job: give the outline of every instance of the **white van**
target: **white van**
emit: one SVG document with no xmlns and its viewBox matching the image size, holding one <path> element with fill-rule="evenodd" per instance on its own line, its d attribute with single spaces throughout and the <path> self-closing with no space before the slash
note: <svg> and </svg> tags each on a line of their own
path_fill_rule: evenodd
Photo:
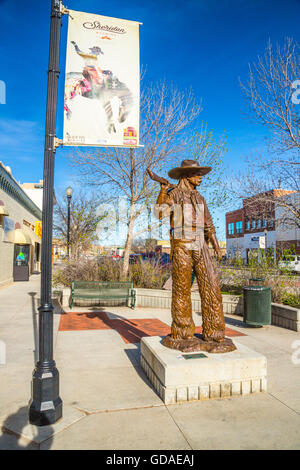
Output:
<svg viewBox="0 0 300 470">
<path fill-rule="evenodd" d="M 285 270 L 289 270 L 300 274 L 300 256 L 298 255 L 289 255 L 284 257 L 282 258 L 284 259 L 280 260 L 278 264 L 281 269 Z"/>
</svg>

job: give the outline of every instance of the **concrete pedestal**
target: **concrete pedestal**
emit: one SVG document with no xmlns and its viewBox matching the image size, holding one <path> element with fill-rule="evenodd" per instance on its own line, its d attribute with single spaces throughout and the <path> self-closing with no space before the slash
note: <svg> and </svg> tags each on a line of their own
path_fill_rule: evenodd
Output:
<svg viewBox="0 0 300 470">
<path fill-rule="evenodd" d="M 197 357 L 198 353 L 185 354 L 177 350 L 169 349 L 161 344 L 162 337 L 144 337 L 141 341 L 141 365 L 151 383 L 165 404 L 196 400 L 203 400 L 217 398 L 222 398 L 266 391 L 267 385 L 267 361 L 265 356 L 250 349 L 234 340 L 237 349 L 232 352 L 221 354 L 202 353 L 202 357 Z"/>
</svg>

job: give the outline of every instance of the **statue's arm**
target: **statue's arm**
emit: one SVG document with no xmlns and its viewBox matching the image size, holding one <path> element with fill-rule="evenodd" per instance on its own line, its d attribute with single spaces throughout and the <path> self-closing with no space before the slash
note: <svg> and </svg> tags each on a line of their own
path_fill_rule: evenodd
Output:
<svg viewBox="0 0 300 470">
<path fill-rule="evenodd" d="M 170 211 L 172 206 L 173 206 L 174 202 L 172 191 L 168 191 L 168 190 L 170 186 L 167 184 L 161 184 L 161 188 L 156 204 L 154 208 L 154 213 L 157 218 L 160 219 L 164 218 L 170 215 Z"/>
<path fill-rule="evenodd" d="M 216 236 L 216 232 L 211 215 L 206 202 L 204 198 L 204 209 L 205 223 L 204 227 L 205 239 L 211 242 L 211 243 L 218 258 L 221 258 L 221 252 L 218 241 Z"/>
</svg>

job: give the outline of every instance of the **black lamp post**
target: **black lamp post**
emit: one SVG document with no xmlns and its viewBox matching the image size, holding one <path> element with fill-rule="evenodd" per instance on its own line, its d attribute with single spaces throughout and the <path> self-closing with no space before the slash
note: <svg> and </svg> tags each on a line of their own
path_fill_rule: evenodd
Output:
<svg viewBox="0 0 300 470">
<path fill-rule="evenodd" d="M 264 231 L 265 239 L 265 251 L 264 249 L 265 257 L 265 261 L 267 257 L 267 230 L 265 227 Z"/>
<path fill-rule="evenodd" d="M 267 248 L 267 229 L 264 230 L 265 240 L 265 251 Z"/>
<path fill-rule="evenodd" d="M 66 194 L 68 202 L 68 208 L 67 227 L 67 256 L 69 259 L 70 249 L 70 207 L 73 191 L 72 187 L 69 186 L 66 190 Z"/>
<path fill-rule="evenodd" d="M 41 276 L 41 305 L 39 309 L 39 359 L 33 372 L 32 387 L 32 393 L 29 414 L 30 423 L 40 426 L 53 424 L 62 417 L 62 401 L 59 395 L 59 374 L 53 356 L 53 308 L 51 300 L 52 265 L 52 242 L 53 220 L 54 178 L 54 160 L 56 148 L 56 125 L 57 91 L 59 72 L 59 56 L 61 21 L 61 0 L 51 0 L 51 17 L 47 97 L 45 136 L 44 169 L 43 211 L 42 224 L 42 253 Z"/>
</svg>

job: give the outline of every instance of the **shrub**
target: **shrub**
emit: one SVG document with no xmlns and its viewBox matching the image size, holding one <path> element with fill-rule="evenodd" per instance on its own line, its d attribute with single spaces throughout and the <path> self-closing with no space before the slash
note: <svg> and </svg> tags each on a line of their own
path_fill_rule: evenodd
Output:
<svg viewBox="0 0 300 470">
<path fill-rule="evenodd" d="M 83 258 L 75 262 L 71 260 L 65 264 L 60 268 L 54 270 L 53 275 L 53 285 L 56 286 L 62 285 L 67 287 L 71 287 L 72 281 L 120 281 L 122 278 L 122 261 L 109 258 L 104 258 L 100 260 L 90 260 Z M 171 270 L 170 265 L 162 266 L 157 262 L 152 260 L 142 260 L 129 266 L 129 270 L 128 279 L 132 280 L 135 287 L 152 288 L 162 288 L 165 282 L 171 274 Z"/>
<path fill-rule="evenodd" d="M 219 278 L 221 291 L 229 293 L 233 295 L 239 295 L 243 293 L 243 287 L 249 284 L 249 280 L 251 275 L 248 269 L 242 268 L 234 268 L 223 266 L 218 266 L 217 270 Z"/>
<path fill-rule="evenodd" d="M 169 265 L 165 266 L 161 266 L 157 261 L 142 260 L 135 264 L 131 265 L 129 269 L 129 276 L 132 280 L 135 287 L 151 288 L 155 288 L 159 289 L 163 287 L 164 284 L 171 274 L 171 268 Z"/>
<path fill-rule="evenodd" d="M 217 266 L 220 282 L 221 291 L 236 295 L 243 293 L 243 287 L 249 285 L 250 278 L 257 277 L 264 277 L 264 285 L 271 288 L 273 302 L 281 303 L 285 303 L 289 298 L 295 307 L 297 300 L 297 298 L 299 303 L 300 290 L 298 286 L 299 284 L 299 276 L 295 276 L 290 273 L 282 276 L 276 266 L 262 269 L 252 265 L 251 267 L 231 266 L 226 266 L 220 265 Z"/>
<path fill-rule="evenodd" d="M 109 257 L 99 260 L 91 260 L 83 258 L 75 262 L 71 260 L 65 263 L 61 268 L 55 267 L 53 274 L 53 285 L 70 287 L 72 282 L 77 280 L 88 281 L 118 281 L 122 279 L 122 260 L 117 261 Z M 132 280 L 135 287 L 161 289 L 171 274 L 171 265 L 162 266 L 154 259 L 150 260 L 141 260 L 136 263 L 129 266 L 129 270 L 128 279 Z M 299 276 L 284 276 L 280 275 L 275 271 L 264 272 L 265 285 L 271 287 L 273 302 L 282 303 L 296 307 L 300 306 L 299 281 Z M 234 295 L 239 295 L 243 293 L 243 287 L 249 284 L 249 279 L 253 276 L 253 272 L 249 269 L 245 267 L 232 267 L 220 266 L 214 261 L 220 280 L 221 291 Z"/>
<path fill-rule="evenodd" d="M 300 295 L 295 294 L 287 292 L 286 292 L 282 295 L 281 299 L 281 303 L 288 305 L 292 307 L 300 308 Z"/>
</svg>

